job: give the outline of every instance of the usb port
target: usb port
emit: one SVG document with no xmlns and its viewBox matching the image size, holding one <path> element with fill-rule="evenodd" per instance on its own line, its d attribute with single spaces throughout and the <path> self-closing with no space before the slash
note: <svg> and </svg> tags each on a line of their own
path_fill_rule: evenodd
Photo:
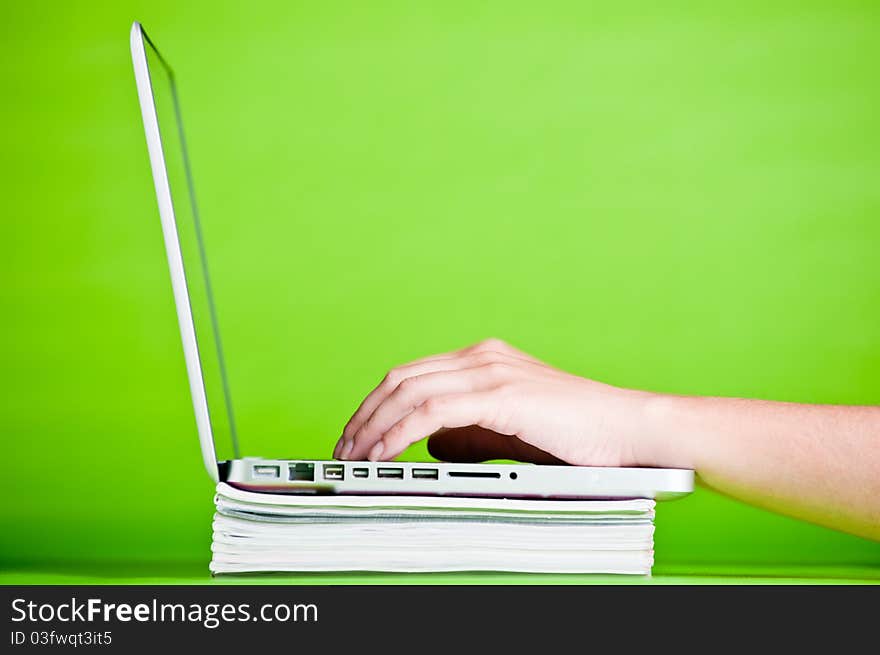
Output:
<svg viewBox="0 0 880 655">
<path fill-rule="evenodd" d="M 325 480 L 344 480 L 344 465 L 337 465 L 324 465 L 323 470 L 323 476 Z"/>
<path fill-rule="evenodd" d="M 367 478 L 369 474 L 369 470 L 366 468 L 362 468 L 358 467 L 352 469 L 352 473 L 353 477 L 358 478 Z"/>
<path fill-rule="evenodd" d="M 411 470 L 411 475 L 413 479 L 421 479 L 438 480 L 438 470 L 430 468 L 415 468 Z"/>
<path fill-rule="evenodd" d="M 379 478 L 398 479 L 403 479 L 403 468 L 384 468 L 380 467 L 377 471 L 377 475 Z"/>
<path fill-rule="evenodd" d="M 280 467 L 273 465 L 254 465 L 252 471 L 252 477 L 257 478 L 276 478 L 280 477 Z"/>
</svg>

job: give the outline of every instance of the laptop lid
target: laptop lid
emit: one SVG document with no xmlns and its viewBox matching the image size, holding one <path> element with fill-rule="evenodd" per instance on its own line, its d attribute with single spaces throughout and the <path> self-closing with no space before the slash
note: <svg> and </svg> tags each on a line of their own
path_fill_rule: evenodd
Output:
<svg viewBox="0 0 880 655">
<path fill-rule="evenodd" d="M 218 443 L 227 451 L 231 445 L 232 458 L 239 458 L 237 437 L 215 306 L 208 271 L 205 249 L 182 122 L 179 98 L 173 71 L 138 22 L 133 22 L 130 36 L 131 51 L 137 88 L 160 216 L 199 439 L 205 467 L 214 481 L 218 481 Z"/>
</svg>

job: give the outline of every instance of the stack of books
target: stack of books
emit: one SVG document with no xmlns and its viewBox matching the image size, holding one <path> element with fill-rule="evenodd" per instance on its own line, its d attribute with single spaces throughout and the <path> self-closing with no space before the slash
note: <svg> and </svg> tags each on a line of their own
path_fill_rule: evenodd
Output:
<svg viewBox="0 0 880 655">
<path fill-rule="evenodd" d="M 646 499 L 620 500 L 539 500 L 410 496 L 362 496 L 267 494 L 243 491 L 221 482 L 216 488 L 211 570 L 215 574 L 259 572 L 357 571 L 406 572 L 480 571 L 628 574 L 648 575 L 653 563 L 654 501 Z"/>
</svg>

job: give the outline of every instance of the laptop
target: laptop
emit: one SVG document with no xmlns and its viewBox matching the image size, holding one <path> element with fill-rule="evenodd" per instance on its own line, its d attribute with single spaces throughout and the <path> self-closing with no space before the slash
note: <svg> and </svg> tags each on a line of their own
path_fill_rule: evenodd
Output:
<svg viewBox="0 0 880 655">
<path fill-rule="evenodd" d="M 694 471 L 679 469 L 565 466 L 522 464 L 463 464 L 432 462 L 382 462 L 240 457 L 238 442 L 215 305 L 210 284 L 206 254 L 183 127 L 178 91 L 173 70 L 137 21 L 131 26 L 131 50 L 136 82 L 165 245 L 203 462 L 212 480 L 253 492 L 282 493 L 385 495 L 393 494 L 523 498 L 596 499 L 651 498 L 659 500 L 674 499 L 691 493 L 694 483 Z M 229 442 L 232 456 L 224 459 L 217 456 L 217 442 Z M 336 443 L 328 439 L 328 450 Z"/>
</svg>

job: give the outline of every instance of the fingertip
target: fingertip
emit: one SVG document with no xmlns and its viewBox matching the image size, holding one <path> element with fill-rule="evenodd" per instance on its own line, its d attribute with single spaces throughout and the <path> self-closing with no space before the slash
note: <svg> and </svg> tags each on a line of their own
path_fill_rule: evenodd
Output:
<svg viewBox="0 0 880 655">
<path fill-rule="evenodd" d="M 380 440 L 371 448 L 368 454 L 367 459 L 374 462 L 379 460 L 383 453 L 385 448 L 384 443 Z"/>
<path fill-rule="evenodd" d="M 346 439 L 339 458 L 343 460 L 347 460 L 353 448 L 354 444 L 353 440 L 349 439 Z"/>
</svg>

